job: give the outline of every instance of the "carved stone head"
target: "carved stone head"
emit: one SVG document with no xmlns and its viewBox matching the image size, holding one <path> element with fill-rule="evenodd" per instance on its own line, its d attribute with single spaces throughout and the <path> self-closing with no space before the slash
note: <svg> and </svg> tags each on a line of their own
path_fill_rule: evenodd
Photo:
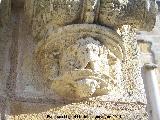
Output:
<svg viewBox="0 0 160 120">
<path fill-rule="evenodd" d="M 53 83 L 52 84 L 52 88 L 60 94 L 65 95 L 69 97 L 82 98 L 91 96 L 96 93 L 97 88 L 98 90 L 103 89 L 102 91 L 107 93 L 108 92 L 107 87 L 108 87 L 108 83 L 111 78 L 109 78 L 109 69 L 108 60 L 107 55 L 108 57 L 108 52 L 107 48 L 98 41 L 90 37 L 86 37 L 88 38 L 82 38 L 78 40 L 77 40 L 75 44 L 71 45 L 63 51 L 61 57 L 59 61 L 60 69 L 60 73 L 58 78 L 54 79 Z M 61 86 L 63 83 L 63 87 Z"/>
<path fill-rule="evenodd" d="M 117 63 L 113 61 L 118 61 L 119 59 L 110 49 L 111 44 L 106 44 L 95 37 L 90 35 L 86 35 L 78 36 L 76 35 L 71 38 L 67 37 L 67 38 L 61 36 L 60 40 L 58 40 L 54 42 L 54 38 L 57 39 L 56 37 L 51 37 L 51 39 L 46 43 L 42 43 L 41 47 L 37 48 L 41 51 L 37 52 L 37 53 L 40 58 L 37 59 L 40 60 L 40 64 L 43 71 L 42 71 L 44 75 L 44 79 L 46 79 L 51 82 L 50 83 L 50 88 L 54 90 L 57 94 L 67 99 L 75 100 L 79 100 L 90 97 L 108 94 L 109 91 L 114 88 L 115 83 L 115 79 L 111 74 L 113 66 L 113 65 Z M 111 63 L 110 61 L 112 61 L 112 65 Z M 67 40 L 64 39 L 69 39 Z"/>
</svg>

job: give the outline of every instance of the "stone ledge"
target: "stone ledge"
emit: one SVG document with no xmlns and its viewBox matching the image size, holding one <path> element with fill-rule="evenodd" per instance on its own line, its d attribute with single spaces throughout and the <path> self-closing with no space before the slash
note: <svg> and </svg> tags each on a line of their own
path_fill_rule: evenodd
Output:
<svg viewBox="0 0 160 120">
<path fill-rule="evenodd" d="M 108 102 L 101 102 L 95 101 L 97 102 L 88 102 L 74 103 L 58 107 L 53 107 L 53 105 L 40 104 L 22 103 L 17 103 L 15 102 L 11 103 L 11 112 L 8 117 L 9 119 L 10 120 L 14 119 L 15 120 L 22 120 L 20 119 L 27 120 L 31 120 L 33 119 L 40 120 L 42 119 L 47 120 L 45 119 L 54 120 L 52 119 L 57 120 L 61 118 L 68 117 L 72 118 L 73 120 L 78 118 L 80 120 L 84 120 L 84 116 L 86 116 L 85 120 L 90 120 L 95 119 L 96 115 L 97 117 L 99 116 L 104 119 L 104 118 L 111 119 L 116 118 L 114 119 L 126 120 L 130 119 L 131 120 L 139 119 L 143 120 L 147 120 L 148 116 L 145 110 L 146 105 L 144 105 L 136 103 L 128 103 Z M 14 115 L 14 111 L 19 111 L 17 112 Z M 78 116 L 76 117 L 74 116 L 78 114 Z"/>
</svg>

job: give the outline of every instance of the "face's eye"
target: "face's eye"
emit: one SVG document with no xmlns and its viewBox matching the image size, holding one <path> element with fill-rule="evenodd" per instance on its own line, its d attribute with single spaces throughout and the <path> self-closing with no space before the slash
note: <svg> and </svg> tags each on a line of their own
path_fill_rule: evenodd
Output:
<svg viewBox="0 0 160 120">
<path fill-rule="evenodd" d="M 84 50 L 82 53 L 83 54 L 85 54 Z"/>
<path fill-rule="evenodd" d="M 89 52 L 89 48 L 86 48 L 86 52 L 88 53 Z"/>
<path fill-rule="evenodd" d="M 77 55 L 77 52 L 75 52 L 75 55 Z"/>
<path fill-rule="evenodd" d="M 95 50 L 97 49 L 93 49 L 93 52 L 97 51 Z"/>
<path fill-rule="evenodd" d="M 86 65 L 85 69 L 91 69 L 92 67 L 90 62 Z"/>
</svg>

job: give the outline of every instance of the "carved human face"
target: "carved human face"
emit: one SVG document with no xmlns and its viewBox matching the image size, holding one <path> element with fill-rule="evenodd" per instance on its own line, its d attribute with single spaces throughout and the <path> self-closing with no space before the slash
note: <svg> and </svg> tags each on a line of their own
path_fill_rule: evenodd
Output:
<svg viewBox="0 0 160 120">
<path fill-rule="evenodd" d="M 75 97 L 75 99 L 83 98 L 91 96 L 97 92 L 97 89 L 102 92 L 105 93 L 107 92 L 107 86 L 109 78 L 109 72 L 108 57 L 107 59 L 108 53 L 108 49 L 104 46 L 98 41 L 90 37 L 83 39 L 79 39 L 76 43 L 72 45 L 65 50 L 64 50 L 60 60 L 59 62 L 60 64 L 60 73 L 58 78 L 53 83 L 53 87 L 57 92 L 63 96 L 71 97 Z"/>
<path fill-rule="evenodd" d="M 108 51 L 106 47 L 100 44 L 100 42 L 90 37 L 87 38 L 78 40 L 75 44 L 71 46 L 66 50 L 63 53 L 63 55 L 60 63 L 61 67 L 61 70 L 62 74 L 67 71 L 71 71 L 79 69 L 89 69 L 93 71 L 93 72 L 97 72 L 105 74 L 109 73 L 108 72 L 109 67 L 108 66 L 108 60 L 107 55 L 108 57 Z"/>
</svg>

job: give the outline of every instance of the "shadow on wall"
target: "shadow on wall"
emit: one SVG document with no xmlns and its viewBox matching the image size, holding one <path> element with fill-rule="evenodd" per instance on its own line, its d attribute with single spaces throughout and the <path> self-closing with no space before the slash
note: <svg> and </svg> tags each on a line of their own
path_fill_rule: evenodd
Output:
<svg viewBox="0 0 160 120">
<path fill-rule="evenodd" d="M 63 105 L 62 105 L 58 107 L 56 105 L 52 104 L 53 105 L 45 104 L 35 103 L 19 102 L 12 102 L 12 104 L 10 110 L 10 114 L 8 115 L 14 116 L 18 116 L 23 114 L 27 115 L 40 114 L 46 113 L 50 111 L 55 111 L 53 110 L 59 109 L 63 107 Z"/>
<path fill-rule="evenodd" d="M 160 13 L 160 0 L 157 0 L 156 2 L 158 6 L 158 10 Z"/>
</svg>

